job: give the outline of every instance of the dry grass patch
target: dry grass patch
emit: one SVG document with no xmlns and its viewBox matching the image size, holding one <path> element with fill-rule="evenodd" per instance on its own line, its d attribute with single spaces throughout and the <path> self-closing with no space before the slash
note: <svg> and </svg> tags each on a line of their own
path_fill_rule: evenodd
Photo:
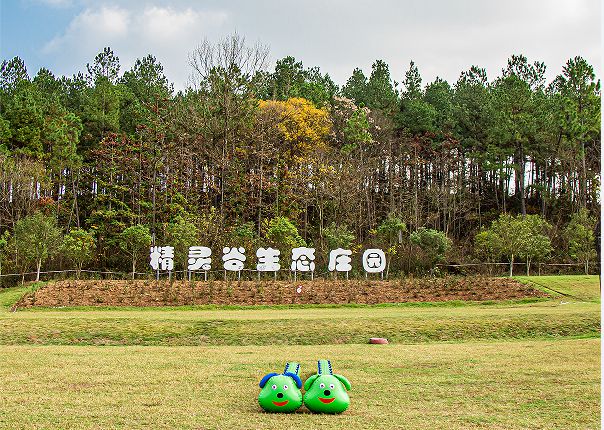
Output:
<svg viewBox="0 0 604 430">
<path fill-rule="evenodd" d="M 212 281 L 206 282 L 166 281 L 117 281 L 113 280 L 99 281 L 79 281 L 71 280 L 50 282 L 26 296 L 18 303 L 18 307 L 52 307 L 107 306 L 117 307 L 134 306 L 235 305 L 241 306 L 260 305 L 341 304 L 368 304 L 414 302 L 439 302 L 456 300 L 465 301 L 506 300 L 547 297 L 547 294 L 530 286 L 508 278 L 466 277 L 446 277 L 442 278 L 409 278 L 387 281 L 365 280 L 322 280 L 293 282 L 285 281 L 250 281 L 234 282 Z"/>
<path fill-rule="evenodd" d="M 313 428 L 346 429 L 409 429 L 432 428 L 463 429 L 581 429 L 599 428 L 600 388 L 600 341 L 596 339 L 521 342 L 372 346 L 368 345 L 193 347 L 0 346 L 0 420 L 4 428 L 19 429 L 44 428 L 84 429 L 102 428 L 211 429 L 290 429 Z M 292 415 L 271 415 L 262 412 L 257 404 L 258 382 L 265 372 L 280 369 L 286 360 L 300 360 L 304 377 L 315 371 L 315 360 L 323 357 L 332 358 L 335 369 L 352 381 L 351 409 L 339 417 L 314 415 L 302 410 Z"/>
</svg>

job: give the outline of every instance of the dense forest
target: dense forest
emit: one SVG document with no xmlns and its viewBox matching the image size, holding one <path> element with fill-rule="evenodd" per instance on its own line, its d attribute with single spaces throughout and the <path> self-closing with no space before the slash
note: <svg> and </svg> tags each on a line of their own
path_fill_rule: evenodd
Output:
<svg viewBox="0 0 604 430">
<path fill-rule="evenodd" d="M 216 43 L 203 42 L 188 58 L 192 74 L 187 88 L 176 92 L 153 55 L 138 59 L 130 70 L 122 71 L 118 57 L 107 47 L 83 71 L 71 77 L 58 77 L 43 67 L 33 76 L 19 57 L 2 62 L 0 76 L 0 246 L 2 271 L 20 273 L 36 269 L 148 270 L 149 244 L 171 244 L 177 248 L 177 267 L 183 267 L 189 245 L 207 245 L 219 252 L 223 246 L 246 246 L 251 256 L 255 247 L 274 244 L 282 249 L 305 243 L 317 247 L 318 266 L 324 264 L 329 249 L 339 246 L 350 247 L 356 254 L 369 245 L 387 249 L 395 272 L 421 272 L 437 263 L 508 262 L 515 257 L 504 249 L 525 218 L 534 220 L 532 226 L 550 242 L 536 255 L 519 255 L 523 260 L 569 262 L 593 259 L 600 215 L 600 85 L 591 66 L 581 57 L 571 58 L 552 82 L 545 82 L 546 64 L 513 54 L 499 75 L 491 78 L 478 65 L 462 72 L 454 84 L 438 78 L 426 84 L 413 61 L 403 76 L 391 76 L 387 63 L 377 59 L 369 72 L 355 69 L 341 88 L 317 67 L 306 67 L 291 56 L 277 61 L 273 71 L 267 67 L 268 48 L 247 45 L 243 37 L 234 35 Z"/>
</svg>

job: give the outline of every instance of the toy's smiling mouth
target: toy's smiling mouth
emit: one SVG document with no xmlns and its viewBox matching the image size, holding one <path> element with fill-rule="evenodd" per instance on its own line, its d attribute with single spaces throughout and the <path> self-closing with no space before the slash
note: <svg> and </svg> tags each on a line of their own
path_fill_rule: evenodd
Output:
<svg viewBox="0 0 604 430">
<path fill-rule="evenodd" d="M 328 404 L 334 401 L 335 400 L 335 396 L 334 398 L 326 398 L 318 397 L 318 398 L 322 403 L 327 404 Z"/>
<path fill-rule="evenodd" d="M 280 402 L 273 401 L 272 403 L 277 406 L 280 407 L 284 406 L 288 403 L 290 402 L 287 400 L 284 401 Z"/>
</svg>

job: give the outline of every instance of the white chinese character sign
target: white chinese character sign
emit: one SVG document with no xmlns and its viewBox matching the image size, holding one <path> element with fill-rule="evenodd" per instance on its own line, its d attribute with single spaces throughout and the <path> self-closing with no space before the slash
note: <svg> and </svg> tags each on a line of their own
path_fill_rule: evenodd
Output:
<svg viewBox="0 0 604 430">
<path fill-rule="evenodd" d="M 189 248 L 188 261 L 188 270 L 193 271 L 200 270 L 207 271 L 211 270 L 211 256 L 212 252 L 209 247 L 199 246 L 192 246 Z"/>
<path fill-rule="evenodd" d="M 154 246 L 150 248 L 150 264 L 153 269 L 157 271 L 160 270 L 169 271 L 173 270 L 174 266 L 174 247 L 168 246 L 161 247 L 159 246 Z"/>
<path fill-rule="evenodd" d="M 295 272 L 297 271 L 304 272 L 314 272 L 315 268 L 315 262 L 314 264 L 315 256 L 315 249 L 313 248 L 302 247 L 292 248 L 292 257 L 291 270 Z"/>
<path fill-rule="evenodd" d="M 223 259 L 223 266 L 226 271 L 233 271 L 240 272 L 244 267 L 244 262 L 246 261 L 245 250 L 243 247 L 224 247 L 222 261 Z"/>
<path fill-rule="evenodd" d="M 153 269 L 157 271 L 159 268 L 160 263 L 159 263 L 161 256 L 161 247 L 154 246 L 150 248 L 150 264 Z"/>
<path fill-rule="evenodd" d="M 380 249 L 368 249 L 364 251 L 362 258 L 362 262 L 364 270 L 368 273 L 380 273 L 384 271 L 386 267 L 386 258 L 384 252 Z"/>
<path fill-rule="evenodd" d="M 262 247 L 257 250 L 256 254 L 257 258 L 257 264 L 256 269 L 260 272 L 275 272 L 280 270 L 280 266 L 279 259 L 280 251 L 276 249 L 270 247 L 266 249 Z"/>
<path fill-rule="evenodd" d="M 332 272 L 334 271 L 341 272 L 348 272 L 352 270 L 351 259 L 352 251 L 340 248 L 330 251 L 329 255 L 328 270 Z"/>
<path fill-rule="evenodd" d="M 296 247 L 291 250 L 291 264 L 290 268 L 296 277 L 297 272 L 306 272 L 311 274 L 311 280 L 314 276 L 315 266 L 315 248 L 303 247 Z M 212 250 L 205 246 L 190 246 L 188 252 L 187 269 L 191 278 L 191 272 L 203 270 L 207 280 L 207 273 L 212 267 Z M 174 268 L 174 246 L 151 246 L 150 251 L 150 265 L 159 275 L 159 270 L 171 272 Z M 277 272 L 281 270 L 280 257 L 281 252 L 277 249 L 262 247 L 256 250 L 258 276 L 263 272 Z M 225 276 L 225 281 L 227 271 L 240 273 L 245 267 L 246 256 L 244 247 L 224 247 L 222 259 Z M 347 277 L 352 268 L 352 251 L 348 249 L 339 248 L 329 251 L 328 268 L 329 272 L 345 272 Z M 366 249 L 362 255 L 362 263 L 365 273 L 383 273 L 387 265 L 385 253 L 380 249 Z"/>
</svg>

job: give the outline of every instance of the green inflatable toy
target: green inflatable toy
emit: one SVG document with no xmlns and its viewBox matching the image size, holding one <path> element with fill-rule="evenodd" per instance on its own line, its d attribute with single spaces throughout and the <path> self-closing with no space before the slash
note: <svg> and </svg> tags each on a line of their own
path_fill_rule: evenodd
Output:
<svg viewBox="0 0 604 430">
<path fill-rule="evenodd" d="M 258 398 L 258 402 L 263 409 L 268 412 L 293 412 L 302 406 L 303 400 L 303 396 L 301 392 L 302 384 L 301 380 L 299 376 L 300 364 L 293 362 L 287 362 L 283 374 L 271 373 L 264 376 L 258 385 L 262 388 Z"/>
<path fill-rule="evenodd" d="M 329 413 L 334 414 L 343 412 L 350 406 L 350 400 L 347 392 L 351 387 L 350 382 L 342 375 L 333 374 L 331 364 L 329 360 L 318 360 L 318 374 L 313 375 L 307 379 L 304 385 L 306 392 L 304 395 L 304 403 L 309 410 L 316 413 Z"/>
</svg>

